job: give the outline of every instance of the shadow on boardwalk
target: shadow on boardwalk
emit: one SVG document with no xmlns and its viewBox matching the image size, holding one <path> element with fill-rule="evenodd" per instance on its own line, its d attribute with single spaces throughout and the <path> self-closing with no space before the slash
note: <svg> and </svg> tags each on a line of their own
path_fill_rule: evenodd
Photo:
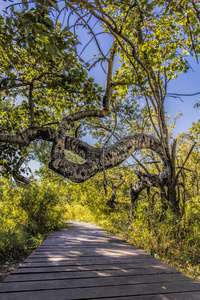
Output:
<svg viewBox="0 0 200 300">
<path fill-rule="evenodd" d="M 143 251 L 127 243 L 118 237 L 106 234 L 106 231 L 94 225 L 80 222 L 73 222 L 70 228 L 51 234 L 49 238 L 28 258 L 10 275 L 0 285 L 0 300 L 40 300 L 89 299 L 114 299 L 127 300 L 132 299 L 137 300 L 155 300 L 160 299 L 165 300 L 169 299 L 186 300 L 200 299 L 200 283 L 196 282 L 173 268 L 161 262 Z"/>
</svg>

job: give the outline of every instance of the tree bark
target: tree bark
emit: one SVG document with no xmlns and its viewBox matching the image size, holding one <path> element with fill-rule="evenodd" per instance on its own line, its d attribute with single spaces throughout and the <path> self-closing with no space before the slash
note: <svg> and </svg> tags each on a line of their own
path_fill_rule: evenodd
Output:
<svg viewBox="0 0 200 300">
<path fill-rule="evenodd" d="M 152 136 L 143 133 L 139 134 L 137 133 L 124 138 L 123 138 L 115 143 L 114 145 L 103 149 L 101 148 L 96 148 L 92 147 L 85 143 L 77 139 L 70 137 L 65 138 L 65 140 L 69 139 L 64 148 L 71 151 L 85 159 L 85 162 L 81 164 L 77 164 L 67 161 L 64 156 L 64 150 L 61 149 L 62 145 L 59 143 L 56 147 L 52 149 L 52 160 L 49 166 L 52 170 L 65 177 L 75 182 L 83 182 L 87 180 L 96 174 L 104 170 L 112 168 L 119 165 L 131 155 L 134 151 L 144 149 L 150 149 L 155 152 L 163 159 L 162 148 L 161 143 L 157 139 Z"/>
<path fill-rule="evenodd" d="M 111 208 L 114 209 L 115 207 L 115 201 L 117 197 L 116 193 L 118 188 L 122 187 L 121 186 L 124 182 L 123 178 L 117 185 L 114 185 L 113 180 L 112 183 L 112 193 L 110 198 L 107 202 L 106 204 Z"/>
<path fill-rule="evenodd" d="M 27 146 L 34 140 L 41 139 L 53 142 L 51 157 L 50 168 L 59 174 L 75 182 L 84 182 L 96 174 L 104 170 L 112 168 L 119 165 L 131 155 L 134 151 L 144 149 L 149 149 L 155 152 L 163 161 L 165 157 L 163 155 L 162 146 L 159 140 L 152 136 L 142 133 L 137 133 L 123 138 L 110 147 L 102 148 L 95 148 L 80 140 L 66 135 L 67 128 L 71 121 L 75 121 L 81 118 L 81 114 L 76 114 L 75 116 L 71 115 L 61 123 L 58 131 L 50 127 L 29 128 L 22 132 L 14 135 L 6 134 L 0 134 L 0 142 L 4 142 L 12 144 L 17 144 Z M 64 149 L 69 150 L 83 158 L 85 162 L 81 164 L 76 164 L 66 160 L 64 153 Z M 103 116 L 103 114 L 97 111 L 97 115 Z M 90 112 L 90 116 L 94 116 L 96 114 Z"/>
</svg>

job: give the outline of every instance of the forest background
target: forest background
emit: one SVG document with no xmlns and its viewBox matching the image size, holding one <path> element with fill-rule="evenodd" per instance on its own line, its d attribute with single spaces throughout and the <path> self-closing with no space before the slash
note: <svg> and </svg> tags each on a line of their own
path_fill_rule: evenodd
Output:
<svg viewBox="0 0 200 300">
<path fill-rule="evenodd" d="M 174 117 L 177 103 L 182 110 L 182 99 L 192 99 L 186 94 L 199 94 L 195 81 L 199 76 L 198 58 L 200 53 L 199 40 L 200 24 L 199 19 L 200 9 L 197 1 L 119 1 L 106 3 L 102 1 L 46 1 L 40 1 L 22 1 L 22 5 L 13 5 L 18 1 L 4 2 L 11 7 L 2 12 L 0 27 L 1 31 L 1 132 L 0 136 L 1 146 L 1 208 L 0 255 L 2 261 L 18 260 L 39 244 L 50 231 L 60 228 L 64 220 L 79 220 L 93 222 L 116 234 L 120 234 L 130 242 L 198 279 L 200 270 L 199 261 L 200 238 L 199 157 L 199 120 L 193 122 L 187 133 L 181 132 L 176 136 L 173 132 L 178 115 L 170 122 L 168 101 L 173 101 L 172 118 Z M 69 141 L 64 152 L 63 163 L 70 162 L 70 168 L 75 170 L 72 176 L 54 164 L 59 139 L 51 136 L 66 120 L 66 116 L 70 116 L 73 120 L 67 127 Z M 123 145 L 129 142 L 135 146 L 128 151 L 125 147 L 118 155 L 122 160 L 112 159 L 114 149 L 112 145 L 123 137 Z M 78 177 L 78 169 L 86 160 L 96 171 L 88 175 L 88 179 Z M 34 160 L 41 164 L 36 176 L 30 175 L 28 162 Z M 83 155 L 83 148 L 99 156 L 98 164 Z M 93 136 L 94 149 L 105 149 L 102 154 L 82 143 L 81 140 L 91 141 Z M 43 134 L 48 123 L 54 126 L 47 139 Z M 20 139 L 24 132 L 29 132 L 28 143 L 23 144 Z M 190 91 L 184 83 L 183 72 L 190 87 Z M 51 167 L 54 172 L 49 170 L 49 162 L 53 156 Z M 194 99 L 197 112 L 200 104 Z M 196 70 L 192 79 L 192 68 Z M 51 144 L 54 138 L 54 145 L 53 151 Z M 131 140 L 124 137 L 131 135 Z M 95 73 L 101 74 L 99 79 Z M 106 82 L 104 86 L 98 82 Z M 180 79 L 181 85 L 176 84 Z M 116 147 L 120 150 L 119 142 Z"/>
</svg>

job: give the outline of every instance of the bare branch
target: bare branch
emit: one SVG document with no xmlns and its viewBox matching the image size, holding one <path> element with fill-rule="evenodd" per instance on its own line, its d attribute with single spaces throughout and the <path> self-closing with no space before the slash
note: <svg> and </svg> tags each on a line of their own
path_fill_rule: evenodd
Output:
<svg viewBox="0 0 200 300">
<path fill-rule="evenodd" d="M 131 185 L 129 190 L 129 194 L 130 200 L 132 204 L 135 202 L 142 191 L 143 190 L 148 187 L 154 186 L 154 183 L 147 177 L 140 179 L 136 182 L 135 182 L 133 186 Z"/>
<path fill-rule="evenodd" d="M 93 62 L 92 65 L 88 68 L 89 72 L 93 67 L 95 67 L 97 63 L 104 61 L 104 58 L 97 58 L 99 59 L 95 60 L 94 64 Z"/>
<path fill-rule="evenodd" d="M 110 198 L 107 202 L 106 204 L 111 208 L 114 209 L 115 207 L 115 201 L 117 197 L 116 193 L 118 188 L 125 182 L 122 178 L 121 181 L 116 185 L 115 186 L 113 181 L 111 182 L 112 186 L 112 193 Z"/>
<path fill-rule="evenodd" d="M 113 65 L 115 56 L 116 48 L 117 46 L 115 42 L 114 43 L 111 48 L 110 52 L 110 56 L 108 60 L 107 74 L 106 83 L 105 93 L 103 99 L 103 109 L 109 111 L 110 101 L 110 100 L 112 96 L 112 79 Z"/>
<path fill-rule="evenodd" d="M 78 125 L 75 131 L 75 135 L 74 133 L 76 139 L 78 136 L 78 131 L 81 127 L 81 123 L 79 126 Z"/>
<path fill-rule="evenodd" d="M 29 179 L 20 174 L 13 174 L 13 178 L 14 178 L 17 184 L 22 185 L 27 185 L 31 183 L 34 183 Z"/>
<path fill-rule="evenodd" d="M 94 39 L 99 50 L 99 51 L 104 59 L 105 60 L 107 60 L 107 58 L 104 54 L 97 39 L 95 34 L 89 24 L 88 21 L 85 20 L 83 15 L 82 17 L 78 12 L 77 10 L 72 7 L 73 11 L 79 16 L 79 20 L 80 18 L 84 23 L 86 27 L 88 27 L 89 30 L 93 37 L 83 49 L 81 52 L 82 53 L 90 42 L 91 42 L 92 39 Z"/>
<path fill-rule="evenodd" d="M 156 161 L 158 160 L 155 161 L 145 162 L 145 164 L 154 164 L 161 163 L 161 161 Z"/>
<path fill-rule="evenodd" d="M 148 101 L 147 97 L 145 94 L 145 98 L 148 112 L 150 120 L 151 120 L 151 123 L 159 139 L 160 139 L 160 135 L 152 118 L 151 112 Z M 157 110 L 158 109 L 155 110 L 156 112 Z M 153 108 L 155 109 L 155 107 Z"/>
<path fill-rule="evenodd" d="M 29 114 L 30 122 L 30 126 L 33 127 L 35 122 L 34 106 L 33 97 L 33 82 L 32 80 L 29 86 L 28 103 L 29 101 Z"/>
<path fill-rule="evenodd" d="M 14 84 L 13 84 L 5 86 L 0 86 L 0 91 L 4 91 L 17 88 L 19 87 L 23 87 L 31 85 L 28 83 L 22 83 L 16 84 L 18 83 Z"/>
<path fill-rule="evenodd" d="M 200 92 L 196 92 L 196 93 L 187 94 L 186 92 L 186 94 L 176 93 L 166 93 L 167 96 L 172 97 L 177 97 L 175 96 L 180 97 L 186 97 L 195 96 L 200 94 Z"/>
<path fill-rule="evenodd" d="M 31 181 L 31 180 L 22 175 L 21 175 L 19 170 L 22 165 L 25 161 L 25 158 L 23 157 L 21 157 L 18 162 L 15 168 L 11 172 L 13 177 L 18 185 L 27 185 L 34 182 Z"/>
<path fill-rule="evenodd" d="M 17 164 L 17 169 L 19 169 L 25 161 L 25 158 L 23 157 L 21 157 Z"/>
<path fill-rule="evenodd" d="M 11 144 L 16 144 L 24 146 L 28 146 L 30 143 L 31 142 L 37 139 L 41 139 L 49 141 L 53 141 L 55 134 L 56 130 L 50 127 L 36 127 L 34 128 L 29 128 L 25 130 L 20 133 L 14 134 L 6 134 L 0 133 L 0 142 L 3 142 Z"/>
<path fill-rule="evenodd" d="M 178 179 L 179 175 L 184 167 L 192 151 L 195 146 L 196 142 L 195 144 L 194 142 L 190 149 L 185 159 L 185 160 L 179 170 L 176 175 L 175 181 L 175 185 Z"/>
<path fill-rule="evenodd" d="M 150 174 L 145 166 L 132 154 L 133 155 L 131 155 L 136 162 L 144 169 L 146 173 L 149 178 L 151 177 L 151 174 Z"/>
</svg>

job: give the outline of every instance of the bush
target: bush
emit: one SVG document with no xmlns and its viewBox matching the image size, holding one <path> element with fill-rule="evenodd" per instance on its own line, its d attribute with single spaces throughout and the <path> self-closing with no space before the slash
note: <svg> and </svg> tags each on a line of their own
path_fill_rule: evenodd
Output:
<svg viewBox="0 0 200 300">
<path fill-rule="evenodd" d="M 200 230 L 200 197 L 195 197 L 186 201 L 185 212 L 184 216 L 176 216 L 169 206 L 164 212 L 161 201 L 158 197 L 153 207 L 145 195 L 136 202 L 133 209 L 133 216 L 130 220 L 129 212 L 127 208 L 124 204 L 125 200 L 128 205 L 128 199 L 123 198 L 114 211 L 105 208 L 106 199 L 102 192 L 97 194 L 96 199 L 92 193 L 82 191 L 79 197 L 74 196 L 75 201 L 68 204 L 68 211 L 74 220 L 87 221 L 93 222 L 104 228 L 108 231 L 120 236 L 136 246 L 143 249 L 156 257 L 179 269 L 187 275 L 200 280 Z"/>
<path fill-rule="evenodd" d="M 62 198 L 58 192 L 59 187 L 52 184 L 46 184 L 45 182 L 41 182 L 41 184 L 33 184 L 28 187 L 18 187 L 11 181 L 0 178 L 0 255 L 0 259 L 2 262 L 16 260 L 20 260 L 31 252 L 30 251 L 37 247 L 50 231 L 58 229 L 62 224 L 62 220 L 65 207 Z"/>
<path fill-rule="evenodd" d="M 26 225 L 27 225 L 27 231 L 32 234 L 41 233 L 43 234 L 50 231 L 54 230 L 59 229 L 62 224 L 62 220 L 65 209 L 64 204 L 58 193 L 53 185 L 47 184 L 43 182 L 41 185 L 36 184 L 32 185 L 26 190 L 24 192 L 20 201 L 20 205 L 27 214 L 28 217 Z"/>
</svg>

